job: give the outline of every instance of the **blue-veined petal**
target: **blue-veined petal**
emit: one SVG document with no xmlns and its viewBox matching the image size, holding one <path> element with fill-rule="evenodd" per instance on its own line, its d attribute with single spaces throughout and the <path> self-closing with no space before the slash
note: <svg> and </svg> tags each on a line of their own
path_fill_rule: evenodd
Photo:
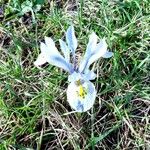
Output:
<svg viewBox="0 0 150 150">
<path fill-rule="evenodd" d="M 65 60 L 63 56 L 60 55 L 62 54 L 60 54 L 55 46 L 54 42 L 52 42 L 54 41 L 50 39 L 52 38 L 45 38 L 45 40 L 46 44 L 45 44 L 41 42 L 40 46 L 41 52 L 41 56 L 40 54 L 38 61 L 40 61 L 39 59 L 42 59 L 43 56 L 45 58 L 45 62 L 51 63 L 50 64 L 61 68 L 71 73 L 72 71 L 73 73 L 73 69 L 70 63 Z M 37 65 L 37 62 L 36 63 Z"/>
<path fill-rule="evenodd" d="M 57 47 L 52 46 L 53 49 L 51 49 L 51 47 L 47 45 L 45 52 L 44 49 L 45 47 L 42 43 L 41 46 L 41 52 L 42 50 L 45 54 L 43 55 L 46 57 L 47 61 L 48 62 L 52 65 L 59 67 L 69 72 L 72 72 L 72 67 L 70 63 L 65 60 L 63 56 L 61 56 L 61 55 L 56 48 Z"/>
<path fill-rule="evenodd" d="M 66 60 L 60 55 L 51 55 L 49 56 L 51 57 L 47 58 L 47 62 L 48 62 L 52 65 L 56 66 L 65 70 L 69 72 L 70 74 L 72 71 L 72 67 L 70 63 L 66 62 Z"/>
<path fill-rule="evenodd" d="M 66 60 L 69 62 L 70 58 L 70 51 L 68 47 L 64 41 L 60 39 L 59 38 L 60 47 L 64 55 Z"/>
<path fill-rule="evenodd" d="M 81 62 L 79 67 L 79 71 L 82 72 L 85 68 L 86 64 L 87 66 L 88 61 L 91 56 L 91 55 L 95 49 L 96 48 L 97 40 L 97 35 L 93 32 L 89 37 L 89 41 L 87 46 L 85 54 L 82 61 Z"/>
<path fill-rule="evenodd" d="M 75 82 L 71 82 L 68 86 L 67 93 L 67 99 L 71 107 L 72 108 L 77 112 L 84 112 L 90 109 L 93 105 L 95 101 L 96 95 L 96 93 L 95 86 L 89 81 L 85 82 L 82 85 L 86 93 L 85 97 L 84 98 L 79 96 L 78 93 L 80 89 L 80 85 L 79 87 Z"/>
<path fill-rule="evenodd" d="M 89 37 L 89 41 L 87 46 L 85 55 L 88 55 L 86 56 L 90 55 L 91 55 L 91 54 L 95 49 L 97 42 L 98 37 L 97 36 L 94 31 L 93 33 L 92 31 L 92 33 Z"/>
<path fill-rule="evenodd" d="M 105 40 L 106 39 L 103 39 L 99 42 L 101 43 L 98 43 L 94 51 L 93 52 L 93 53 L 89 59 L 88 63 L 87 64 L 86 69 L 89 68 L 90 65 L 95 61 L 101 57 L 104 56 L 107 51 L 107 44 Z"/>
<path fill-rule="evenodd" d="M 73 55 L 75 55 L 75 51 L 77 47 L 77 40 L 75 36 L 74 29 L 74 28 L 75 27 L 71 26 L 67 29 L 66 35 L 66 39 L 68 46 L 71 51 Z"/>
</svg>

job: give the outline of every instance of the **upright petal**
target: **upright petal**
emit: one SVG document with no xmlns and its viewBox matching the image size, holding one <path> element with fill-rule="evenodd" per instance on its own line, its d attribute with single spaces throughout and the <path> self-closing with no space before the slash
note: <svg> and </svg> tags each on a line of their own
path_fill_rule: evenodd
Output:
<svg viewBox="0 0 150 150">
<path fill-rule="evenodd" d="M 90 65 L 99 58 L 105 55 L 107 51 L 107 44 L 105 40 L 106 39 L 102 39 L 98 45 L 97 43 L 97 45 L 91 56 L 88 61 L 86 68 L 89 68 Z"/>
<path fill-rule="evenodd" d="M 84 82 L 82 85 L 82 87 L 83 87 L 85 91 L 85 95 L 80 95 L 80 88 L 82 88 L 75 83 L 76 82 L 71 82 L 68 87 L 67 92 L 67 99 L 70 105 L 75 111 L 80 112 L 84 112 L 90 109 L 93 105 L 95 101 L 96 96 L 96 92 L 95 87 L 89 80 L 88 82 Z"/>
<path fill-rule="evenodd" d="M 70 58 L 70 51 L 68 47 L 64 41 L 60 39 L 59 40 L 60 46 L 62 51 L 64 55 L 66 60 L 69 62 Z"/>
<path fill-rule="evenodd" d="M 71 51 L 73 55 L 75 55 L 75 51 L 77 47 L 77 40 L 75 36 L 74 29 L 74 28 L 75 27 L 71 26 L 67 29 L 66 35 L 66 39 L 68 46 Z"/>
<path fill-rule="evenodd" d="M 95 49 L 97 42 L 98 37 L 97 36 L 94 31 L 93 33 L 92 31 L 92 33 L 89 37 L 89 41 L 87 47 L 85 55 L 88 55 L 92 53 Z"/>
<path fill-rule="evenodd" d="M 93 32 L 89 37 L 89 41 L 87 46 L 85 54 L 82 61 L 81 62 L 79 67 L 79 71 L 82 72 L 87 64 L 88 61 L 91 56 L 92 53 L 95 49 L 97 42 L 97 35 Z"/>
</svg>

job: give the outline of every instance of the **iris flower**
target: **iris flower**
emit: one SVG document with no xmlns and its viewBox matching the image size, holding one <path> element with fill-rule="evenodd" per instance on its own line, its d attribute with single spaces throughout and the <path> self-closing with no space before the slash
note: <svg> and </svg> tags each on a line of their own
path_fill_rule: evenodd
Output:
<svg viewBox="0 0 150 150">
<path fill-rule="evenodd" d="M 36 61 L 34 62 L 35 66 L 40 66 L 46 63 L 47 62 L 51 64 L 52 65 L 59 67 L 63 69 L 69 73 L 68 79 L 69 83 L 67 90 L 67 100 L 71 107 L 77 112 L 84 112 L 88 110 L 93 106 L 96 96 L 96 90 L 94 84 L 90 81 L 96 78 L 96 74 L 91 70 L 90 71 L 90 66 L 97 60 L 101 57 L 106 58 L 113 56 L 113 53 L 108 51 L 107 49 L 107 45 L 105 41 L 105 39 L 100 40 L 99 44 L 98 42 L 98 38 L 96 34 L 94 32 L 90 34 L 89 39 L 89 41 L 87 45 L 86 51 L 79 65 L 77 65 L 76 54 L 77 44 L 77 40 L 74 32 L 74 28 L 75 27 L 71 26 L 67 29 L 66 34 L 66 42 L 60 39 L 59 41 L 61 50 L 63 54 L 63 57 L 57 49 L 53 40 L 49 37 L 45 37 L 45 43 L 41 42 L 40 46 L 41 52 L 38 57 Z"/>
</svg>

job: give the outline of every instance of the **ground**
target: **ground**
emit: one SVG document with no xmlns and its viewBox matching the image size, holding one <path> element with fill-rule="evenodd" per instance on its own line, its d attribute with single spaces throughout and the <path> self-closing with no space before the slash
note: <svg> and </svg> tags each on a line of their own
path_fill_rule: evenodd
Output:
<svg viewBox="0 0 150 150">
<path fill-rule="evenodd" d="M 1 0 L 0 3 L 0 150 L 9 150 L 13 149 L 26 150 L 51 150 L 55 149 L 76 150 L 96 149 L 103 150 L 150 150 L 150 145 L 150 75 L 150 1 L 148 0 L 107 0 L 101 0 L 59 1 L 45 1 L 41 0 L 29 1 L 14 0 L 8 1 Z M 93 31 L 101 38 L 105 38 L 107 42 L 109 50 L 114 51 L 114 56 L 109 59 L 100 59 L 94 64 L 97 76 L 96 80 L 92 81 L 96 86 L 97 94 L 95 103 L 93 107 L 90 111 L 83 113 L 69 113 L 72 111 L 66 99 L 66 90 L 68 83 L 67 79 L 68 74 L 59 68 L 46 64 L 39 69 L 33 64 L 40 52 L 40 42 L 43 41 L 45 36 L 53 37 L 59 50 L 59 39 L 64 38 L 65 32 L 71 23 L 74 25 L 77 39 L 78 38 L 78 50 L 79 57 L 84 53 L 88 39 L 89 34 Z"/>
</svg>

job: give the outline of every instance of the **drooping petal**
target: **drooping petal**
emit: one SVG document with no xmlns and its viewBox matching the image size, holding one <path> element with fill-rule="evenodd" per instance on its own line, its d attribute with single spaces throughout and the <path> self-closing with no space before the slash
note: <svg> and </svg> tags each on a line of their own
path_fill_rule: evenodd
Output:
<svg viewBox="0 0 150 150">
<path fill-rule="evenodd" d="M 64 55 L 66 60 L 69 62 L 70 58 L 70 51 L 68 47 L 64 41 L 60 39 L 59 40 L 60 46 L 62 51 Z"/>
<path fill-rule="evenodd" d="M 96 34 L 93 32 L 89 37 L 89 41 L 87 46 L 85 54 L 82 61 L 81 62 L 79 67 L 79 71 L 82 72 L 87 64 L 88 61 L 91 55 L 95 49 L 97 42 L 97 38 L 98 38 Z"/>
<path fill-rule="evenodd" d="M 89 81 L 82 83 L 82 87 L 84 88 L 85 92 L 86 92 L 84 97 L 82 97 L 78 94 L 80 90 L 80 86 L 78 86 L 75 82 L 71 82 L 68 87 L 67 92 L 67 99 L 70 105 L 75 111 L 80 112 L 84 112 L 90 109 L 93 105 L 95 101 L 96 95 L 96 93 L 95 86 Z"/>
<path fill-rule="evenodd" d="M 89 41 L 87 47 L 85 55 L 90 55 L 95 49 L 97 42 L 98 37 L 97 36 L 94 31 L 93 33 L 92 31 L 92 33 L 89 37 Z"/>
<path fill-rule="evenodd" d="M 35 67 L 36 65 L 37 67 L 42 65 L 46 63 L 47 61 L 42 52 L 40 55 L 39 53 L 39 55 L 35 62 L 34 63 Z"/>
<path fill-rule="evenodd" d="M 77 47 L 77 40 L 74 32 L 74 28 L 75 27 L 71 26 L 67 29 L 66 35 L 66 39 L 68 46 L 71 51 L 73 55 L 75 55 L 75 51 Z"/>
</svg>

